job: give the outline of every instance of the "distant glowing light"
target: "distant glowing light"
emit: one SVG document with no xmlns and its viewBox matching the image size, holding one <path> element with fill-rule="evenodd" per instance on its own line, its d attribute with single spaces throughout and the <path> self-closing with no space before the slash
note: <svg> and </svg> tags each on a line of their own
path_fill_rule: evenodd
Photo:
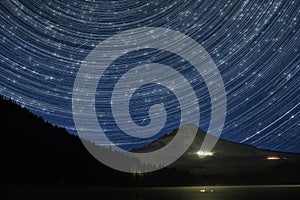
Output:
<svg viewBox="0 0 300 200">
<path fill-rule="evenodd" d="M 210 191 L 212 194 L 214 191 L 215 190 L 210 190 L 200 189 L 201 194 L 202 193 L 205 193 Z"/>
<path fill-rule="evenodd" d="M 282 158 L 275 156 L 271 156 L 266 158 L 268 159 L 266 160 L 280 160 Z"/>
<path fill-rule="evenodd" d="M 199 156 L 213 156 L 213 153 L 208 151 L 198 151 L 196 154 Z"/>
</svg>

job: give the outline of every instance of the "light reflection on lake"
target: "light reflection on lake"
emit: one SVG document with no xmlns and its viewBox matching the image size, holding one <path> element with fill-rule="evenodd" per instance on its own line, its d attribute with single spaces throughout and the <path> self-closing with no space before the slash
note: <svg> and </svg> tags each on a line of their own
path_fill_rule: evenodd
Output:
<svg viewBox="0 0 300 200">
<path fill-rule="evenodd" d="M 203 187 L 199 186 L 195 187 L 167 187 L 145 188 L 108 188 L 86 187 L 38 187 L 0 188 L 0 199 L 73 199 L 71 200 L 80 199 L 95 199 L 103 200 L 107 199 L 132 200 L 202 200 L 200 199 L 209 200 L 257 200 L 262 199 L 266 200 L 271 199 L 300 199 L 300 185 L 291 185 L 287 186 L 207 186 Z"/>
</svg>

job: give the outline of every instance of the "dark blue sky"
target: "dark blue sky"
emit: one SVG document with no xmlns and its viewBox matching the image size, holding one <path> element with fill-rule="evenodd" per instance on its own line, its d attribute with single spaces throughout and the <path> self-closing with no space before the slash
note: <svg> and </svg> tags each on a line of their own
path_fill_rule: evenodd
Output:
<svg viewBox="0 0 300 200">
<path fill-rule="evenodd" d="M 260 148 L 283 151 L 300 152 L 300 94 L 300 1 L 262 1 L 258 0 L 238 1 L 221 0 L 217 1 L 206 0 L 190 1 L 98 1 L 26 0 L 2 0 L 0 4 L 0 94 L 16 101 L 23 106 L 52 123 L 67 128 L 70 132 L 75 133 L 71 110 L 72 104 L 72 90 L 76 74 L 82 62 L 98 43 L 122 31 L 144 26 L 161 27 L 177 30 L 191 37 L 204 47 L 214 60 L 222 76 L 227 94 L 227 116 L 225 126 L 221 138 L 253 145 Z M 209 121 L 209 96 L 203 83 L 199 76 L 199 104 L 202 109 L 200 127 L 206 131 Z M 176 65 L 178 59 L 167 52 L 148 50 L 149 54 L 139 58 L 141 63 L 152 61 Z M 167 90 L 147 98 L 154 99 L 161 94 L 166 97 L 165 101 L 173 103 L 167 105 L 172 111 L 172 105 L 176 107 L 176 100 L 170 101 Z M 120 60 L 118 65 L 136 62 L 133 55 L 127 55 Z M 175 121 L 170 120 L 166 127 L 167 132 L 179 125 Z M 175 111 L 170 114 L 171 120 L 176 119 L 179 111 Z M 143 124 L 137 120 L 142 116 L 148 116 L 144 113 L 136 116 L 137 123 Z M 183 61 L 181 65 L 189 69 L 189 63 Z M 131 143 L 126 137 L 121 142 Z"/>
</svg>

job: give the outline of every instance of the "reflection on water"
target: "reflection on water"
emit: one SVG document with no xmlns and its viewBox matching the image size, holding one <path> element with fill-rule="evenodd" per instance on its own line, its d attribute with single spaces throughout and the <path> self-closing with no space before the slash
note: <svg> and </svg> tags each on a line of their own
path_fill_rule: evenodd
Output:
<svg viewBox="0 0 300 200">
<path fill-rule="evenodd" d="M 86 187 L 82 188 L 78 187 L 57 187 L 53 188 L 49 187 L 14 188 L 0 188 L 0 199 L 76 199 L 97 199 L 102 200 L 106 199 L 135 200 L 164 200 L 168 199 L 173 200 L 202 200 L 200 199 L 209 200 L 235 200 L 279 199 L 300 199 L 300 185 L 287 186 L 216 186 L 194 187 L 171 187 L 149 188 L 106 188 Z"/>
<path fill-rule="evenodd" d="M 198 200 L 202 199 L 209 200 L 236 200 L 243 200 L 272 199 L 300 199 L 300 186 L 226 186 L 228 187 L 220 186 L 214 186 L 212 187 L 190 187 L 168 188 L 154 188 L 133 190 L 132 192 L 133 194 L 132 199 L 145 200 L 152 200 L 167 199 L 178 200 Z"/>
</svg>

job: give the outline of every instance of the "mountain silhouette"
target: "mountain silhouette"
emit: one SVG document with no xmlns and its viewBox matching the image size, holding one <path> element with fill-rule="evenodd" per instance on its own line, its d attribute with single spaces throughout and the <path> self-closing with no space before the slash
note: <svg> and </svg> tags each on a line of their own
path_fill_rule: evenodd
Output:
<svg viewBox="0 0 300 200">
<path fill-rule="evenodd" d="M 198 132 L 192 144 L 185 154 L 170 166 L 178 170 L 184 169 L 190 173 L 196 175 L 203 175 L 209 179 L 215 177 L 216 181 L 219 177 L 221 182 L 226 184 L 231 184 L 233 179 L 237 183 L 241 182 L 248 184 L 264 182 L 269 183 L 284 183 L 295 184 L 300 182 L 300 174 L 297 169 L 300 167 L 300 155 L 291 153 L 280 152 L 258 149 L 255 147 L 248 145 L 236 143 L 219 139 L 216 144 L 210 152 L 211 155 L 200 159 L 198 153 L 206 135 L 210 139 L 215 139 L 215 137 L 207 134 L 198 128 Z M 140 149 L 133 149 L 134 152 L 149 152 L 160 148 L 168 144 L 176 134 L 177 130 L 174 130 L 171 134 L 165 135 L 159 139 Z M 184 127 L 185 131 L 189 131 L 188 129 L 193 127 L 195 125 L 189 125 Z"/>
<path fill-rule="evenodd" d="M 226 141 L 220 139 L 212 151 L 215 155 L 205 157 L 200 159 L 195 153 L 200 149 L 204 136 L 206 135 L 203 131 L 199 130 L 193 143 L 187 152 L 179 159 L 167 168 L 152 173 L 140 174 L 132 174 L 120 172 L 112 169 L 104 165 L 98 161 L 86 150 L 81 141 L 77 136 L 71 135 L 63 128 L 56 127 L 50 124 L 9 100 L 0 99 L 1 135 L 1 162 L 0 183 L 2 185 L 83 185 L 112 186 L 140 186 L 181 185 L 252 184 L 292 184 L 300 182 L 300 175 L 299 171 L 300 163 L 299 155 L 295 154 L 275 152 L 257 149 L 248 145 L 238 144 Z M 145 152 L 154 150 L 167 144 L 176 133 L 176 129 L 173 133 L 165 135 L 147 146 L 143 148 L 132 150 L 138 152 Z M 268 160 L 269 157 L 280 158 L 277 160 Z"/>
</svg>

